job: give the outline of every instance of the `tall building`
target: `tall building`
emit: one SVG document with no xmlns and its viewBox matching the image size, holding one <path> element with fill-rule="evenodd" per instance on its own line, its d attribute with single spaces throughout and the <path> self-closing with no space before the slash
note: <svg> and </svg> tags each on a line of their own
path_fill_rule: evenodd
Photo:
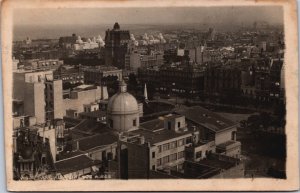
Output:
<svg viewBox="0 0 300 193">
<path fill-rule="evenodd" d="M 125 67 L 125 56 L 127 52 L 128 48 L 128 45 L 131 40 L 130 39 L 130 34 L 128 30 L 122 30 L 120 29 L 120 25 L 117 23 L 115 23 L 113 28 L 112 30 L 108 29 L 106 32 L 105 39 L 105 61 L 106 65 L 111 65 L 124 69 Z"/>
<path fill-rule="evenodd" d="M 63 107 L 62 85 L 62 81 L 53 79 L 52 71 L 24 71 L 20 72 L 14 72 L 14 83 L 13 98 L 18 101 L 23 102 L 23 109 L 19 110 L 26 115 L 36 117 L 36 123 L 44 123 L 48 120 L 50 120 L 63 117 L 62 109 Z"/>
</svg>

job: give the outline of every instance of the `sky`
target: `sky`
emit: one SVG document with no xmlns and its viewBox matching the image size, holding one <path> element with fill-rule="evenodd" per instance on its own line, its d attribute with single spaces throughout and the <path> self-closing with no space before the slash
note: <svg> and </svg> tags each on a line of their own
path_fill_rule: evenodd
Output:
<svg viewBox="0 0 300 193">
<path fill-rule="evenodd" d="M 77 8 L 69 9 L 19 9 L 14 12 L 14 22 L 15 26 L 24 25 L 75 25 L 90 25 L 111 24 L 117 21 L 123 24 L 164 24 L 197 23 L 217 23 L 228 24 L 237 23 L 251 24 L 255 21 L 266 21 L 272 24 L 283 24 L 283 12 L 281 7 L 261 6 L 252 7 L 248 6 L 246 7 L 201 7 L 161 8 L 89 8 L 81 9 Z"/>
</svg>

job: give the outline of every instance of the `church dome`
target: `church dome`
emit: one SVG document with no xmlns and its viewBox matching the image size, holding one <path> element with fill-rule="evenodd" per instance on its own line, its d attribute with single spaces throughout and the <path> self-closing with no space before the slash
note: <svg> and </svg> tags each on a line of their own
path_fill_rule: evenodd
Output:
<svg viewBox="0 0 300 193">
<path fill-rule="evenodd" d="M 107 108 L 107 125 L 114 130 L 120 132 L 125 132 L 138 129 L 139 127 L 139 109 L 137 101 L 134 96 L 127 92 L 127 86 L 125 82 L 121 81 L 119 85 L 119 89 L 118 93 L 112 96 L 109 100 Z"/>
<path fill-rule="evenodd" d="M 108 103 L 107 112 L 110 114 L 126 114 L 137 113 L 138 111 L 138 105 L 137 101 L 134 96 L 127 92 L 126 87 L 126 83 L 123 81 L 120 82 L 120 86 L 119 92 L 114 95 L 110 98 Z"/>
</svg>

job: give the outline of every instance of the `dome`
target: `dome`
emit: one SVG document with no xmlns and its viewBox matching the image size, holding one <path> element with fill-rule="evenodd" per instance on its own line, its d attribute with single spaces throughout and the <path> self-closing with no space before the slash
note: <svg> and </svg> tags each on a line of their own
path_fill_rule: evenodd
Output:
<svg viewBox="0 0 300 193">
<path fill-rule="evenodd" d="M 119 92 L 111 97 L 109 100 L 107 108 L 107 123 L 109 127 L 116 131 L 121 132 L 133 130 L 138 129 L 139 125 L 139 109 L 137 101 L 134 96 L 127 92 L 126 82 L 122 81 L 121 81 L 119 85 Z"/>
<path fill-rule="evenodd" d="M 127 86 L 125 82 L 124 81 L 120 81 L 119 86 L 119 92 L 112 96 L 109 100 L 107 109 L 108 113 L 113 114 L 127 114 L 134 113 L 138 112 L 138 104 L 134 96 L 127 92 Z"/>
<path fill-rule="evenodd" d="M 108 103 L 107 112 L 113 114 L 125 114 L 136 113 L 138 110 L 138 104 L 135 98 L 130 94 L 126 92 L 122 93 L 118 93 L 111 97 Z"/>
</svg>

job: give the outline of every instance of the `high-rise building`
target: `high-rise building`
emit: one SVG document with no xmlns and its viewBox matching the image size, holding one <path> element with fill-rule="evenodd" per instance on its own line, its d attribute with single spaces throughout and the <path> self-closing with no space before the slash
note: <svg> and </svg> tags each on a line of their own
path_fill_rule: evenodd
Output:
<svg viewBox="0 0 300 193">
<path fill-rule="evenodd" d="M 52 71 L 25 71 L 21 72 L 14 72 L 14 87 L 13 98 L 23 102 L 23 111 L 25 115 L 36 117 L 36 123 L 44 123 L 48 120 L 52 120 L 58 118 L 63 118 L 62 107 L 63 109 L 62 80 L 54 80 L 53 77 Z"/>
<path fill-rule="evenodd" d="M 112 30 L 108 29 L 106 32 L 105 39 L 105 61 L 106 65 L 111 65 L 124 69 L 125 67 L 125 56 L 127 52 L 128 48 L 128 44 L 130 40 L 130 34 L 128 30 L 120 30 L 120 25 L 116 22 Z"/>
</svg>

